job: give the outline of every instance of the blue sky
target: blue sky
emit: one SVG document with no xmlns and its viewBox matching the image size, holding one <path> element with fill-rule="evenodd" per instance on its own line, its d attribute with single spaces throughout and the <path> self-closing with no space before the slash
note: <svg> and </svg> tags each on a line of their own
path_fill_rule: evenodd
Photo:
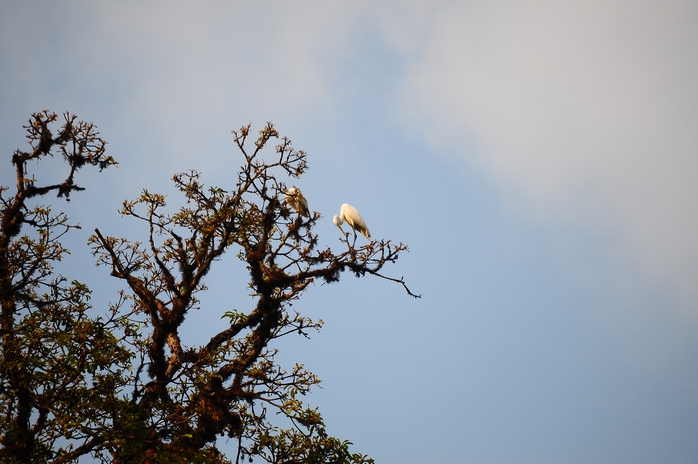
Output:
<svg viewBox="0 0 698 464">
<path fill-rule="evenodd" d="M 326 321 L 323 331 L 313 338 L 284 341 L 284 360 L 303 362 L 323 379 L 323 387 L 308 398 L 324 412 L 330 431 L 383 463 L 695 463 L 698 459 L 698 171 L 698 5 L 684 1 L 539 1 L 327 2 L 109 2 L 3 2 L 0 6 L 0 149 L 5 155 L 0 180 L 9 185 L 11 151 L 24 146 L 23 124 L 35 110 L 70 111 L 97 124 L 120 168 L 78 179 L 89 191 L 63 206 L 84 227 L 69 240 L 72 254 L 65 271 L 90 284 L 103 304 L 118 286 L 103 268 L 94 269 L 85 242 L 92 228 L 137 239 L 144 231 L 115 213 L 122 200 L 136 197 L 142 188 L 173 194 L 170 179 L 174 173 L 195 167 L 209 184 L 232 188 L 239 160 L 229 132 L 248 123 L 259 129 L 268 120 L 309 155 L 310 172 L 296 183 L 324 220 L 317 228 L 323 244 L 339 245 L 331 219 L 345 201 L 359 208 L 375 237 L 407 242 L 411 248 L 389 271 L 425 297 L 415 301 L 389 282 L 345 276 L 338 285 L 313 287 L 295 309 Z M 243 272 L 232 254 L 211 275 L 204 308 L 188 318 L 192 340 L 203 337 L 224 311 L 247 303 Z"/>
</svg>

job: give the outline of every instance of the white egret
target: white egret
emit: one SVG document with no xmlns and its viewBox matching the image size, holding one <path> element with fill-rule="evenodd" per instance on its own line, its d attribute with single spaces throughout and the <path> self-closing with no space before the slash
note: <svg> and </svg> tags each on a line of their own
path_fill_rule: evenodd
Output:
<svg viewBox="0 0 698 464">
<path fill-rule="evenodd" d="M 284 196 L 287 203 L 297 212 L 301 215 L 305 216 L 309 218 L 310 217 L 310 213 L 307 200 L 303 195 L 300 190 L 295 187 L 293 187 L 284 191 Z"/>
<path fill-rule="evenodd" d="M 365 221 L 356 209 L 352 206 L 346 203 L 341 206 L 340 214 L 333 217 L 334 224 L 344 233 L 341 224 L 346 221 L 354 230 L 354 234 L 356 237 L 356 232 L 359 232 L 367 238 L 370 238 L 370 232 Z"/>
</svg>

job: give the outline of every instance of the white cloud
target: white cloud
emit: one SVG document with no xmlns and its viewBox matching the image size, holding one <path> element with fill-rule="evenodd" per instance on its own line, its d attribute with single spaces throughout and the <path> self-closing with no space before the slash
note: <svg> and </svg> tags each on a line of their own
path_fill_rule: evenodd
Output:
<svg viewBox="0 0 698 464">
<path fill-rule="evenodd" d="M 428 128 L 433 143 L 452 150 L 452 157 L 479 165 L 495 178 L 513 205 L 546 220 L 560 218 L 612 238 L 618 245 L 615 251 L 648 282 L 673 290 L 685 308 L 696 310 L 698 271 L 698 144 L 698 94 L 695 90 L 698 79 L 698 6 L 689 2 L 558 2 L 544 0 L 532 2 L 476 2 L 440 4 L 424 21 L 429 21 L 425 43 L 409 45 L 421 52 L 409 57 L 404 89 L 403 120 Z M 470 137 L 478 150 L 466 153 L 441 140 L 456 140 Z"/>
</svg>

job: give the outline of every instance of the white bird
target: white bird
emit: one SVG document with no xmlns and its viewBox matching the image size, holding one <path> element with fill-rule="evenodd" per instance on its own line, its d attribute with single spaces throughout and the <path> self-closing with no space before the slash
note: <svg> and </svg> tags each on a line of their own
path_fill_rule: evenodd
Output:
<svg viewBox="0 0 698 464">
<path fill-rule="evenodd" d="M 333 217 L 334 224 L 344 233 L 341 224 L 346 221 L 354 230 L 354 234 L 356 237 L 356 232 L 359 232 L 367 238 L 370 238 L 370 232 L 365 221 L 356 209 L 352 206 L 346 203 L 341 206 L 340 214 Z"/>
<path fill-rule="evenodd" d="M 308 217 L 310 217 L 310 214 L 307 200 L 303 195 L 300 190 L 295 187 L 293 187 L 284 191 L 284 196 L 287 203 L 297 212 L 301 215 Z"/>
</svg>

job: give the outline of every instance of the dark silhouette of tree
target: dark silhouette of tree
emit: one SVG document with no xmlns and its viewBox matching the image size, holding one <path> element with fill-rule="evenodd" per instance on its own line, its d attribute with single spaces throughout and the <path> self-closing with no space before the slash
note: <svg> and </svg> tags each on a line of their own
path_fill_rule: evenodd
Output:
<svg viewBox="0 0 698 464">
<path fill-rule="evenodd" d="M 395 262 L 407 245 L 374 240 L 359 248 L 347 235 L 340 240 L 346 248 L 340 253 L 318 248 L 318 236 L 311 231 L 321 216 L 316 211 L 306 218 L 292 210 L 283 197 L 288 188 L 281 178 L 299 178 L 307 170 L 306 157 L 268 123 L 252 143 L 249 125 L 232 134 L 244 160 L 233 191 L 203 186 L 196 171 L 174 175 L 174 184 L 185 200 L 177 212 L 168 212 L 165 196 L 145 190 L 137 200 L 124 202 L 121 214 L 142 221 L 147 231 L 142 242 L 107 236 L 97 229 L 89 241 L 100 264 L 110 267 L 113 276 L 124 281 L 126 288 L 104 318 L 92 320 L 83 315 L 89 290 L 76 282 L 56 293 L 63 280 L 50 287 L 51 292 L 39 297 L 36 289 L 50 276 L 50 262 L 61 248 L 53 234 L 54 255 L 37 255 L 35 269 L 18 268 L 18 249 L 5 247 L 2 274 L 3 315 L 2 406 L 8 417 L 3 423 L 3 454 L 21 461 L 37 457 L 41 446 L 44 461 L 66 462 L 88 452 L 107 462 L 200 462 L 217 463 L 261 460 L 272 463 L 372 463 L 368 457 L 348 451 L 351 443 L 329 436 L 320 413 L 300 400 L 320 379 L 299 364 L 287 369 L 278 364 L 272 342 L 280 337 L 320 330 L 321 324 L 291 309 L 313 282 L 335 283 L 346 270 L 359 277 L 369 274 L 401 284 L 409 295 L 416 297 L 402 280 L 382 274 L 384 265 Z M 233 253 L 247 265 L 249 282 L 230 282 L 252 296 L 250 309 L 205 308 L 221 314 L 224 324 L 213 328 L 205 345 L 188 344 L 181 327 L 190 311 L 201 306 L 197 294 L 207 289 L 203 280 L 225 253 Z M 36 377 L 37 369 L 17 360 L 51 348 L 51 343 L 82 353 L 60 357 L 50 378 Z M 57 315 L 42 316 L 55 326 L 43 331 L 53 337 L 44 341 L 27 326 L 26 335 L 17 335 L 17 319 L 48 313 L 38 302 L 46 299 Z M 33 433 L 27 420 L 40 420 L 42 413 L 64 429 L 47 440 Z M 49 407 L 44 414 L 35 400 L 52 385 L 62 382 L 66 393 L 52 399 L 60 408 Z M 73 136 L 64 133 L 46 143 L 41 128 L 35 141 L 37 156 L 48 154 L 52 146 Z M 99 150 L 78 159 L 105 167 L 115 162 L 103 156 L 103 141 Z M 224 456 L 215 445 L 220 435 L 237 444 L 236 456 Z M 79 163 L 66 156 L 71 168 L 69 180 L 53 189 L 66 196 L 73 190 L 72 176 Z M 13 230 L 12 201 L 3 201 L 3 232 Z M 34 272 L 33 298 L 24 297 L 17 283 Z M 84 338 L 75 339 L 76 321 L 84 325 Z M 44 231 L 34 216 L 20 220 Z M 36 256 L 37 242 L 23 246 Z M 70 443 L 56 450 L 58 436 Z M 63 316 L 71 325 L 54 325 Z M 17 167 L 19 177 L 24 177 L 24 168 Z M 24 392 L 22 385 L 37 385 Z M 34 115 L 35 121 L 52 122 Z"/>
<path fill-rule="evenodd" d="M 15 151 L 12 160 L 16 173 L 16 189 L 12 194 L 9 187 L 0 187 L 0 334 L 2 338 L 0 362 L 0 462 L 68 462 L 105 442 L 104 426 L 108 426 L 102 415 L 119 408 L 118 388 L 122 386 L 123 369 L 131 364 L 132 352 L 116 338 L 124 327 L 114 311 L 100 318 L 88 318 L 90 292 L 84 285 L 53 273 L 53 264 L 69 252 L 60 243 L 61 237 L 75 227 L 63 213 L 54 214 L 49 207 L 32 204 L 34 200 L 52 192 L 69 200 L 71 193 L 84 189 L 75 184 L 74 177 L 78 170 L 89 165 L 103 169 L 116 163 L 114 159 L 104 155 L 105 145 L 92 124 L 79 121 L 66 112 L 63 125 L 54 137 L 49 127 L 59 116 L 45 111 L 33 115 L 26 128 L 30 151 Z M 67 165 L 68 175 L 59 183 L 44 185 L 28 173 L 28 163 L 52 156 L 52 151 L 60 152 Z"/>
</svg>

